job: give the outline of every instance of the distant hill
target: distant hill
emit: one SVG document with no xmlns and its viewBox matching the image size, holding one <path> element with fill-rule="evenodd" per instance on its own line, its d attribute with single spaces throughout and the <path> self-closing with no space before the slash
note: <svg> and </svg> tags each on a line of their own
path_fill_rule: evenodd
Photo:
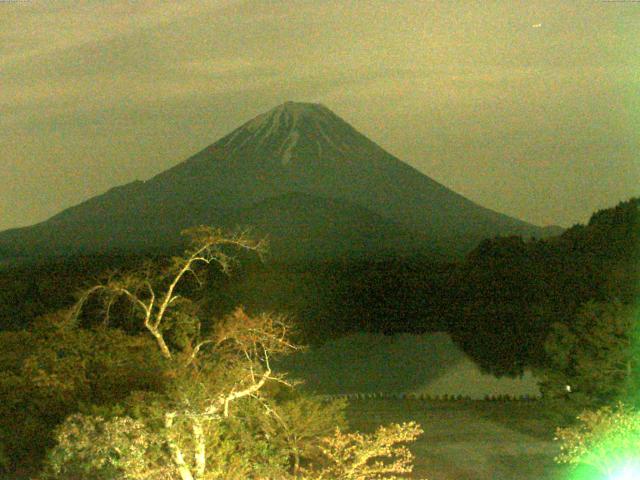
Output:
<svg viewBox="0 0 640 480">
<path fill-rule="evenodd" d="M 274 254 L 280 255 L 309 253 L 310 257 L 328 257 L 345 254 L 405 253 L 409 250 L 454 255 L 469 252 L 481 239 L 501 235 L 517 235 L 543 237 L 556 233 L 482 207 L 429 178 L 382 149 L 324 106 L 317 104 L 287 102 L 251 120 L 187 160 L 145 182 L 137 181 L 111 190 L 68 209 L 37 225 L 0 233 L 0 250 L 6 257 L 26 257 L 125 250 L 157 249 L 176 243 L 181 229 L 198 224 L 230 226 L 253 224 L 270 236 Z"/>
</svg>

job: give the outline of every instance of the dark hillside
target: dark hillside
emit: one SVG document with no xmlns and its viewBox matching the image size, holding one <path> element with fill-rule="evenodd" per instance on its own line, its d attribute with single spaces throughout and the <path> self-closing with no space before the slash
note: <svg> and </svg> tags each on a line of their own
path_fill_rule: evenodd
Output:
<svg viewBox="0 0 640 480">
<path fill-rule="evenodd" d="M 213 315 L 221 315 L 241 303 L 252 311 L 271 310 L 288 314 L 297 319 L 305 342 L 319 343 L 352 332 L 364 331 L 388 333 L 450 330 L 455 341 L 485 369 L 498 373 L 518 373 L 525 365 L 536 365 L 542 361 L 542 344 L 553 322 L 570 322 L 577 308 L 587 300 L 617 298 L 628 304 L 639 295 L 640 238 L 639 199 L 634 199 L 594 214 L 588 225 L 576 225 L 557 237 L 540 240 L 525 240 L 520 237 L 500 237 L 482 242 L 462 263 L 436 262 L 429 255 L 360 257 L 345 254 L 342 258 L 279 262 L 268 256 L 264 264 L 253 258 L 243 258 L 240 267 L 229 277 L 215 273 L 208 288 L 203 292 L 204 306 Z M 106 269 L 131 267 L 141 263 L 141 256 L 82 256 L 0 270 L 0 325 L 3 329 L 23 327 L 36 316 L 70 304 L 74 289 Z M 283 203 L 293 210 L 287 217 L 294 217 L 296 201 L 304 210 L 314 207 L 321 211 L 332 205 L 308 196 L 290 196 L 250 208 L 278 211 Z M 305 235 L 317 245 L 326 240 L 310 228 Z M 365 220 L 360 227 L 363 243 L 367 234 Z M 401 232 L 391 225 L 388 230 L 398 238 Z M 331 217 L 325 209 L 327 223 Z"/>
<path fill-rule="evenodd" d="M 487 368 L 503 372 L 516 371 L 524 364 L 536 364 L 542 361 L 542 346 L 550 325 L 555 322 L 570 322 L 581 304 L 589 300 L 609 300 L 615 298 L 629 304 L 640 297 L 640 198 L 619 203 L 616 207 L 595 212 L 587 225 L 576 225 L 557 237 L 547 239 L 525 241 L 517 236 L 483 241 L 468 257 L 461 267 L 455 282 L 464 300 L 452 306 L 452 333 L 463 348 Z"/>
</svg>

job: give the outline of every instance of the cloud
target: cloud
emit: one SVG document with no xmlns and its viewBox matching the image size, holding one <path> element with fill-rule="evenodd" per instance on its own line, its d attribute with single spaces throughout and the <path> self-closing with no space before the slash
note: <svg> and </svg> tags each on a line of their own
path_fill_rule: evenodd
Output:
<svg viewBox="0 0 640 480">
<path fill-rule="evenodd" d="M 513 143 L 524 142 L 524 130 L 546 125 L 561 132 L 569 130 L 577 134 L 589 124 L 621 126 L 626 114 L 619 93 L 637 83 L 638 58 L 631 46 L 638 44 L 633 24 L 640 16 L 610 4 L 547 1 L 468 4 L 406 0 L 389 8 L 387 1 L 295 0 L 268 2 L 261 0 L 61 0 L 0 3 L 0 136 L 4 178 L 14 191 L 0 192 L 0 210 L 11 212 L 8 205 L 24 204 L 19 213 L 0 216 L 6 224 L 29 223 L 117 182 L 149 177 L 224 134 L 240 122 L 287 99 L 321 101 L 354 122 L 357 127 L 427 173 L 498 209 L 501 196 L 478 190 L 469 172 L 456 166 L 455 159 L 474 152 L 478 163 L 493 157 L 495 174 L 514 177 L 498 147 L 478 153 L 478 147 L 493 131 L 515 131 Z M 90 162 L 114 172 L 97 179 L 84 174 Z M 58 172 L 52 181 L 28 173 L 44 166 Z M 543 129 L 531 134 L 531 142 L 557 141 Z M 513 179 L 513 191 L 527 191 L 526 181 Z M 580 148 L 575 161 L 584 166 L 589 151 Z M 429 151 L 437 151 L 443 160 L 425 159 Z M 530 31 L 542 20 L 544 36 Z M 590 131 L 595 143 L 608 134 Z M 602 99 L 618 107 L 602 111 Z M 541 206 L 534 203 L 521 211 L 533 212 Z M 630 133 L 628 143 L 638 138 Z"/>
</svg>

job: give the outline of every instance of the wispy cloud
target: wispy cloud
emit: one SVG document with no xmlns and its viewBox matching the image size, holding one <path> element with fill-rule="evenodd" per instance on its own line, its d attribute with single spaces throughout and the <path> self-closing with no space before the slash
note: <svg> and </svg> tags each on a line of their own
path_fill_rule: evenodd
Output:
<svg viewBox="0 0 640 480">
<path fill-rule="evenodd" d="M 58 0 L 0 3 L 0 146 L 5 183 L 12 186 L 0 192 L 0 212 L 17 202 L 25 205 L 12 216 L 0 216 L 0 227 L 39 220 L 74 201 L 128 179 L 145 178 L 203 146 L 248 117 L 287 99 L 323 101 L 371 134 L 380 136 L 406 160 L 483 202 L 502 197 L 481 192 L 467 173 L 455 168 L 455 159 L 472 153 L 485 160 L 498 175 L 514 173 L 504 167 L 504 150 L 476 151 L 478 140 L 509 123 L 514 130 L 547 124 L 562 132 L 577 122 L 616 125 L 621 133 L 617 145 L 637 138 L 621 130 L 625 107 L 603 109 L 601 96 L 611 103 L 617 93 L 637 83 L 636 73 L 640 65 L 637 32 L 632 28 L 640 18 L 633 10 L 599 2 L 489 2 L 481 4 L 415 0 L 395 2 L 393 10 L 385 0 L 350 2 L 339 0 L 178 0 Z M 70 182 L 64 176 L 87 170 L 90 161 L 111 174 L 95 178 L 85 174 Z M 419 139 L 428 139 L 448 162 L 427 159 L 423 153 L 433 150 Z M 29 175 L 29 171 L 59 169 L 55 181 Z M 521 205 L 523 216 L 535 221 L 530 213 L 536 206 Z M 628 175 L 618 183 L 629 190 Z M 534 136 L 541 144 L 554 137 Z M 385 116 L 384 129 L 376 118 Z M 47 189 L 59 193 L 42 196 Z M 618 157 L 631 159 L 626 151 Z"/>
</svg>

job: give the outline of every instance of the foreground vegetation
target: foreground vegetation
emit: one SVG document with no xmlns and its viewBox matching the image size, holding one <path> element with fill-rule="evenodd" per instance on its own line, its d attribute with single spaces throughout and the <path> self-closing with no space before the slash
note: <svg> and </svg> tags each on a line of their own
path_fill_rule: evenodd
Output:
<svg viewBox="0 0 640 480">
<path fill-rule="evenodd" d="M 382 399 L 352 400 L 347 409 L 347 417 L 352 427 L 365 432 L 373 431 L 379 424 L 415 421 L 425 426 L 425 433 L 410 447 L 416 458 L 414 474 L 419 478 L 467 480 L 493 480 L 497 478 L 515 478 L 523 480 L 563 480 L 567 468 L 554 462 L 554 458 L 559 452 L 559 445 L 554 441 L 555 419 L 547 414 L 548 406 L 540 401 L 486 401 L 482 400 L 434 401 Z"/>
<path fill-rule="evenodd" d="M 0 390 L 3 399 L 0 429 L 0 463 L 6 474 L 29 473 L 43 479 L 179 479 L 183 480 L 272 478 L 323 479 L 373 479 L 392 478 L 412 471 L 413 456 L 404 444 L 413 442 L 423 431 L 415 422 L 382 426 L 370 434 L 344 432 L 343 402 L 326 402 L 296 394 L 295 382 L 273 371 L 270 362 L 299 348 L 292 341 L 288 319 L 274 314 L 247 315 L 241 307 L 221 319 L 208 318 L 195 300 L 182 294 L 181 285 L 189 277 L 199 285 L 202 281 L 202 266 L 215 264 L 227 273 L 234 263 L 225 246 L 261 253 L 263 245 L 243 235 L 228 236 L 204 226 L 188 232 L 192 242 L 185 254 L 162 265 L 147 263 L 135 271 L 113 272 L 81 291 L 73 308 L 43 317 L 29 330 L 4 333 L 0 339 L 2 346 Z"/>
<path fill-rule="evenodd" d="M 367 423 L 342 402 L 326 402 L 301 393 L 295 381 L 272 370 L 272 362 L 299 349 L 298 342 L 356 330 L 385 332 L 447 330 L 484 369 L 499 375 L 518 374 L 527 365 L 535 368 L 542 382 L 545 422 L 521 415 L 521 405 L 466 403 L 459 419 L 464 422 L 479 416 L 488 428 L 498 425 L 545 443 L 558 425 L 557 437 L 563 449 L 557 461 L 612 472 L 618 467 L 602 460 L 615 457 L 634 463 L 640 443 L 636 409 L 640 406 L 640 366 L 637 298 L 640 260 L 640 200 L 633 200 L 594 215 L 588 226 L 576 226 L 558 238 L 540 241 L 515 238 L 486 240 L 462 264 L 438 265 L 426 260 L 383 260 L 266 268 L 252 264 L 238 276 L 225 277 L 239 259 L 262 254 L 265 246 L 243 235 L 229 236 L 208 228 L 192 229 L 187 253 L 173 257 L 157 256 L 141 263 L 137 257 L 78 259 L 3 271 L 0 277 L 0 399 L 0 469 L 6 478 L 174 478 L 189 479 L 282 478 L 391 478 L 411 472 L 413 458 L 406 447 L 421 436 L 423 422 L 429 436 L 434 420 L 450 411 L 427 408 L 429 415 L 379 414 L 379 422 Z M 542 475 L 547 467 L 534 468 L 505 453 L 512 465 Z M 432 452 L 419 448 L 419 470 Z M 302 320 L 297 326 L 289 322 L 290 315 L 272 314 L 280 310 Z M 350 432 L 346 418 L 366 433 Z M 547 466 L 548 452 L 539 458 Z M 86 279 L 103 271 L 94 282 Z"/>
<path fill-rule="evenodd" d="M 251 255 L 242 256 L 242 268 L 230 277 L 212 269 L 207 274 L 208 285 L 199 294 L 210 312 L 220 317 L 232 312 L 239 303 L 250 313 L 273 311 L 295 318 L 304 343 L 319 343 L 351 332 L 410 333 L 445 331 L 484 369 L 500 375 L 518 374 L 526 367 L 543 366 L 547 359 L 543 345 L 555 324 L 572 325 L 581 306 L 590 301 L 632 303 L 640 293 L 640 199 L 634 199 L 594 214 L 587 225 L 576 225 L 557 237 L 539 240 L 514 237 L 486 239 L 464 259 L 454 263 L 445 263 L 421 256 L 398 258 L 341 258 L 330 261 L 310 263 L 275 263 L 269 259 L 264 264 Z M 0 271 L 0 330 L 25 328 L 37 317 L 68 306 L 74 301 L 72 293 L 89 279 L 108 269 L 129 270 L 138 266 L 141 259 L 131 254 L 110 252 L 103 255 L 60 258 Z M 155 254 L 154 261 L 162 262 L 167 252 Z"/>
</svg>

